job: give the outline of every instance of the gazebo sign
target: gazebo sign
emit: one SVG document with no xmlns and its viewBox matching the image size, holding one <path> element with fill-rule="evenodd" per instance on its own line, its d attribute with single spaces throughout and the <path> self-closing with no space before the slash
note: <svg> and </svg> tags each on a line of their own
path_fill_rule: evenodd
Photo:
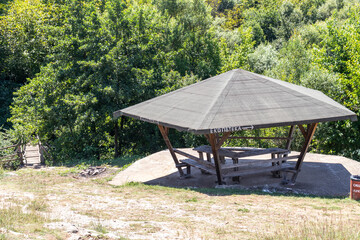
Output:
<svg viewBox="0 0 360 240">
<path fill-rule="evenodd" d="M 210 129 L 210 133 L 218 133 L 231 132 L 235 132 L 245 130 L 251 130 L 255 128 L 252 126 L 239 126 L 237 127 L 229 127 L 213 129 Z"/>
</svg>

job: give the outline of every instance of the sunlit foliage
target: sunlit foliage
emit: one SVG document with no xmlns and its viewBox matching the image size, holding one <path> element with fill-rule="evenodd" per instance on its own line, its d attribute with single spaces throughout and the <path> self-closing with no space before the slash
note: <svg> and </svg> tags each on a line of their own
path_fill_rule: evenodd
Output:
<svg viewBox="0 0 360 240">
<path fill-rule="evenodd" d="M 112 119 L 112 112 L 234 68 L 241 68 L 321 91 L 359 114 L 360 54 L 360 8 L 357 0 L 205 0 L 27 0 L 0 1 L 0 123 L 17 137 L 28 138 L 38 135 L 42 141 L 52 146 L 51 151 L 54 161 L 85 158 L 106 158 L 114 155 L 115 135 L 118 139 L 117 146 L 120 154 L 146 153 L 156 151 L 165 147 L 156 126 L 127 118 L 116 120 Z M 320 124 L 312 148 L 320 152 L 340 154 L 360 159 L 360 145 L 359 123 L 343 122 Z M 173 132 L 173 145 L 188 146 L 203 143 L 205 139 L 195 135 Z M 287 135 L 284 129 L 258 131 L 254 134 L 270 135 L 274 134 Z M 255 146 L 269 146 L 259 142 L 239 142 L 233 144 L 249 144 Z"/>
</svg>

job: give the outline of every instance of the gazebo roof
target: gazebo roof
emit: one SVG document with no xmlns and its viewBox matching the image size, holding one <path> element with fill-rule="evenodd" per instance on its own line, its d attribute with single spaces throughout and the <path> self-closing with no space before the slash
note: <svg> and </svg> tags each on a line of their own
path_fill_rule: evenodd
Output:
<svg viewBox="0 0 360 240">
<path fill-rule="evenodd" d="M 199 134 L 203 134 L 234 131 L 280 126 L 284 126 L 349 119 L 353 121 L 357 120 L 356 114 L 328 97 L 321 92 L 239 69 L 235 69 L 163 95 L 115 112 L 113 117 L 127 116 L 145 121 L 162 125 L 182 131 L 187 131 Z"/>
</svg>

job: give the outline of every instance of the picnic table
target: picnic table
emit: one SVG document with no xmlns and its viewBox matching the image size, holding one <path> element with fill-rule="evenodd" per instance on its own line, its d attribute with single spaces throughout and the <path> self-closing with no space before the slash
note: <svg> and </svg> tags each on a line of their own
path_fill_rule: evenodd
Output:
<svg viewBox="0 0 360 240">
<path fill-rule="evenodd" d="M 281 177 L 281 170 L 285 168 L 284 164 L 290 159 L 296 159 L 300 156 L 289 156 L 290 150 L 278 148 L 265 148 L 233 147 L 223 147 L 218 150 L 219 157 L 224 178 L 231 178 L 236 181 L 245 176 L 268 172 L 272 173 L 274 177 Z M 180 161 L 182 166 L 186 166 L 189 174 L 190 174 L 190 167 L 195 167 L 199 169 L 204 173 L 216 174 L 215 165 L 211 156 L 212 155 L 212 151 L 211 147 L 207 145 L 203 145 L 192 149 L 198 152 L 199 156 L 198 158 L 191 156 L 193 155 L 187 154 L 189 158 Z M 183 155 L 185 153 L 174 148 L 174 151 Z M 248 157 L 254 157 L 259 156 L 253 159 Z M 271 155 L 266 158 L 267 154 Z M 260 155 L 264 158 L 259 158 Z M 206 154 L 206 160 L 204 157 Z"/>
</svg>

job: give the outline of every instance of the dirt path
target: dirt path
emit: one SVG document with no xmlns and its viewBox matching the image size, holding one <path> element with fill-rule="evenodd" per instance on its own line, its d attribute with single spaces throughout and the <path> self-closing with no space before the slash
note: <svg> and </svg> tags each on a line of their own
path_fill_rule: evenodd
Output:
<svg viewBox="0 0 360 240">
<path fill-rule="evenodd" d="M 315 195 L 322 196 L 348 196 L 350 189 L 350 175 L 355 175 L 360 174 L 360 162 L 355 161 L 344 157 L 329 155 L 315 154 L 307 153 L 301 172 L 298 177 L 297 182 L 294 186 L 285 186 L 281 185 L 281 179 L 272 177 L 271 173 L 246 177 L 241 180 L 239 184 L 228 179 L 226 187 L 240 188 L 244 189 L 253 188 L 257 188 L 272 191 L 281 191 Z M 170 154 L 166 149 L 139 160 L 123 171 L 118 174 L 110 183 L 114 185 L 121 185 L 127 182 L 140 182 L 165 186 L 178 187 L 216 187 L 216 177 L 212 175 L 203 175 L 199 170 L 192 168 L 192 178 L 186 179 L 180 179 Z M 190 149 L 181 149 L 196 156 L 198 154 Z M 290 155 L 298 155 L 298 152 L 294 152 Z M 290 161 L 293 165 L 296 161 Z"/>
</svg>

